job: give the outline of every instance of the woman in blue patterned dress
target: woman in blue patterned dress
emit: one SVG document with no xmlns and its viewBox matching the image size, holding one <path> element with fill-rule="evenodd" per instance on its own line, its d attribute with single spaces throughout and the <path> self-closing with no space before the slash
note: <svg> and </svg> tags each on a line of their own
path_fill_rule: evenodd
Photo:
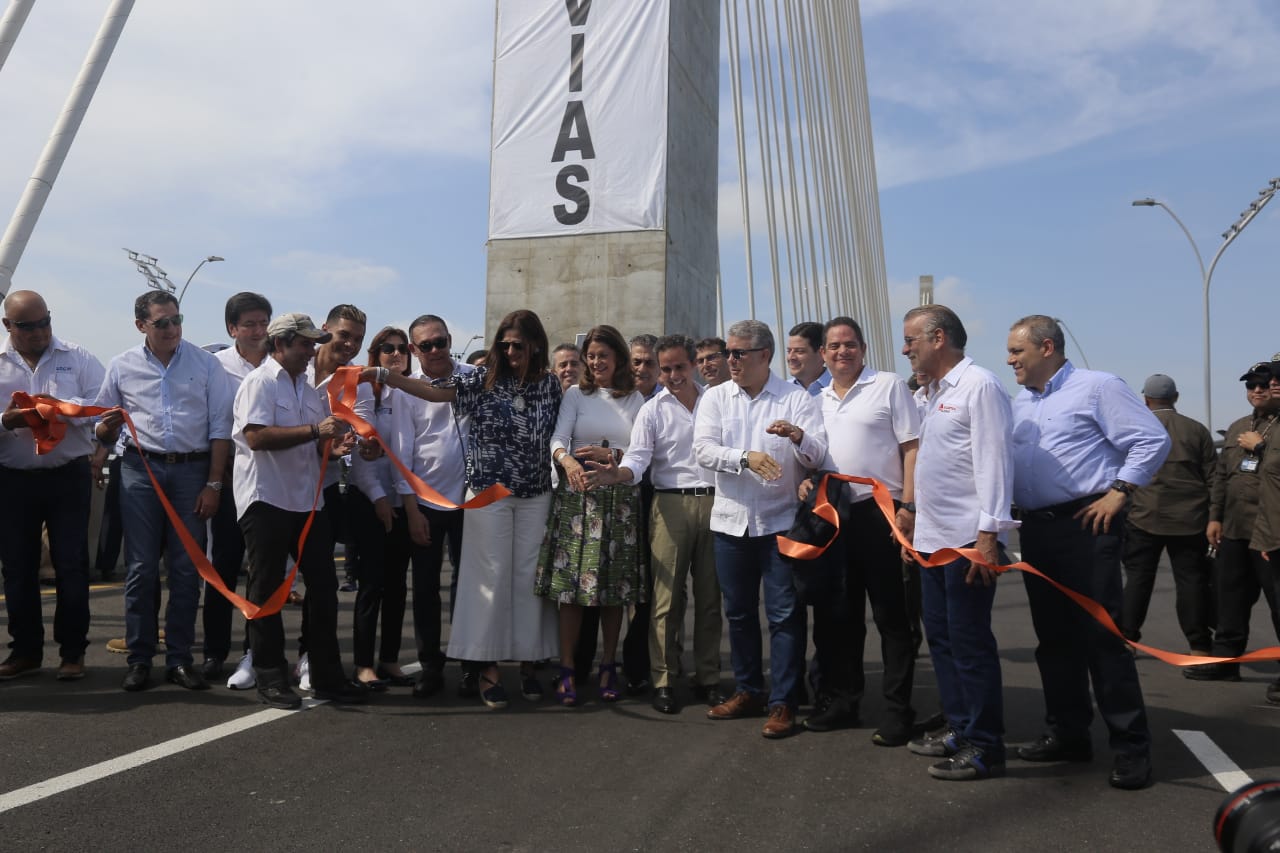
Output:
<svg viewBox="0 0 1280 853">
<path fill-rule="evenodd" d="M 473 494 L 501 482 L 513 495 L 485 507 L 465 510 L 457 595 L 448 650 L 449 656 L 475 664 L 480 674 L 482 700 L 493 709 L 508 704 L 496 662 L 509 659 L 522 662 L 522 694 L 534 700 L 542 695 L 531 662 L 551 657 L 556 649 L 556 618 L 553 606 L 533 594 L 537 556 L 551 502 L 550 444 L 561 400 L 560 382 L 549 371 L 548 339 L 538 316 L 530 310 L 518 310 L 507 315 L 500 323 L 483 365 L 473 373 L 451 377 L 447 386 L 434 386 L 424 381 L 394 375 L 376 376 L 368 370 L 362 378 L 381 379 L 391 386 L 434 402 L 452 402 L 458 415 L 469 417 L 466 466 L 469 491 Z"/>
<path fill-rule="evenodd" d="M 562 705 L 577 705 L 577 693 L 574 681 L 574 649 L 581 629 L 584 607 L 599 606 L 603 636 L 603 650 L 598 683 L 602 701 L 617 701 L 616 650 L 625 606 L 635 601 L 640 590 L 639 491 L 634 485 L 617 485 L 588 488 L 584 476 L 584 461 L 604 461 L 610 455 L 625 451 L 636 415 L 645 399 L 635 388 L 628 346 L 618 330 L 605 324 L 589 330 L 583 345 L 585 369 L 578 385 L 567 388 L 551 444 L 552 457 L 565 471 L 554 494 L 550 518 L 539 556 L 535 592 L 559 604 L 561 667 L 556 693 Z"/>
</svg>

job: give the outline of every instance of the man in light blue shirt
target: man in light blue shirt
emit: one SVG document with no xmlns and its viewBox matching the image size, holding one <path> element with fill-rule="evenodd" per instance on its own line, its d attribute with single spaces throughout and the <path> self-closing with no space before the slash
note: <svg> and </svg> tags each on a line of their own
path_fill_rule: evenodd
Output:
<svg viewBox="0 0 1280 853">
<path fill-rule="evenodd" d="M 166 618 L 166 679 L 188 689 L 208 689 L 208 684 L 193 663 L 191 654 L 201 583 L 193 563 L 171 526 L 145 468 L 144 459 L 190 534 L 203 550 L 206 540 L 206 521 L 214 516 L 222 499 L 222 477 L 229 460 L 233 393 L 228 375 L 215 356 L 182 339 L 182 318 L 176 298 L 162 291 L 147 291 L 134 302 L 135 324 L 145 343 L 113 358 L 95 404 L 116 408 L 103 416 L 96 429 L 99 441 L 114 444 L 123 424 L 122 409 L 131 415 L 138 433 L 138 444 L 128 435 L 121 464 L 121 509 L 124 520 L 126 561 L 125 614 L 129 669 L 122 687 L 133 692 L 149 687 L 151 663 L 157 644 L 156 606 L 161 558 L 165 557 L 170 587 Z"/>
<path fill-rule="evenodd" d="M 1077 370 L 1066 358 L 1063 330 L 1051 316 L 1033 315 L 1015 322 L 1008 337 L 1008 362 L 1023 389 L 1013 403 L 1014 500 L 1022 522 L 1021 541 L 1024 559 L 1053 579 L 1103 605 L 1118 624 L 1122 606 L 1121 560 L 1128 494 L 1152 479 L 1170 450 L 1169 435 L 1133 391 L 1118 377 L 1097 371 Z M 1025 585 L 1039 643 L 1036 653 L 1045 695 L 1047 732 L 1036 742 L 1017 750 L 1025 761 L 1089 761 L 1093 754 L 1088 732 L 1092 718 L 1090 682 L 1116 754 L 1109 784 L 1122 789 L 1142 788 L 1151 781 L 1150 731 L 1135 664 L 1122 639 L 1106 631 L 1071 600 L 1039 578 L 1027 576 Z"/>
</svg>

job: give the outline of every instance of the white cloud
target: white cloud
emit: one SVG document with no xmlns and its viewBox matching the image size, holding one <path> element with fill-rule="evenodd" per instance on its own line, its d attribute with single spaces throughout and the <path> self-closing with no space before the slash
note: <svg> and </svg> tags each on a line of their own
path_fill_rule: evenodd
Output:
<svg viewBox="0 0 1280 853">
<path fill-rule="evenodd" d="M 338 300 L 344 297 L 355 298 L 354 294 L 372 294 L 398 282 L 402 278 L 396 269 L 367 259 L 301 250 L 294 250 L 271 260 L 271 266 L 301 280 L 313 298 L 317 295 L 328 293 Z"/>
</svg>

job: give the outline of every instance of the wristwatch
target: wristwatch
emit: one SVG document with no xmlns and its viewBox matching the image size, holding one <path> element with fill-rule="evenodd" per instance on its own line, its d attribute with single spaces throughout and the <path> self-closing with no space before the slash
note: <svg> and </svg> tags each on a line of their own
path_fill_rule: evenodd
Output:
<svg viewBox="0 0 1280 853">
<path fill-rule="evenodd" d="M 751 451 L 744 450 L 740 458 L 739 464 L 740 466 L 740 473 L 749 470 L 749 452 Z"/>
<path fill-rule="evenodd" d="M 206 488 L 210 488 L 218 492 L 222 491 L 223 487 L 223 483 L 220 481 L 210 481 L 205 484 Z"/>
<path fill-rule="evenodd" d="M 901 504 L 901 508 L 913 514 L 917 513 L 916 506 L 914 502 L 904 502 Z"/>
<path fill-rule="evenodd" d="M 1111 483 L 1109 488 L 1112 490 L 1118 491 L 1126 496 L 1130 496 L 1136 488 L 1133 485 L 1125 481 L 1117 479 Z"/>
</svg>

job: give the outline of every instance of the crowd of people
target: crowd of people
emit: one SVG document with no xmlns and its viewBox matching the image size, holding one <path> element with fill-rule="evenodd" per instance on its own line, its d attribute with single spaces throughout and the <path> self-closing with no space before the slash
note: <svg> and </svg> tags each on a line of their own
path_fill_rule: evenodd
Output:
<svg viewBox="0 0 1280 853">
<path fill-rule="evenodd" d="M 45 648 L 39 585 L 42 528 L 47 530 L 57 592 L 53 630 L 60 681 L 82 679 L 89 624 L 87 529 L 93 468 L 113 449 L 125 551 L 125 691 L 146 690 L 163 636 L 164 679 L 196 691 L 221 678 L 276 708 L 300 708 L 299 688 L 329 702 L 354 703 L 395 685 L 426 699 L 443 690 L 446 660 L 462 663 L 457 692 L 498 710 L 510 702 L 500 664 L 517 662 L 523 698 L 544 699 L 543 662 L 558 661 L 551 698 L 562 706 L 648 695 L 656 711 L 673 715 L 685 701 L 683 651 L 693 649 L 687 685 L 712 721 L 762 717 L 765 738 L 859 726 L 868 600 L 881 643 L 883 704 L 872 742 L 935 758 L 927 772 L 942 780 L 984 779 L 1005 772 L 1003 693 L 991 611 L 1008 535 L 1017 528 L 1022 557 L 1050 578 L 1099 602 L 1124 630 L 1113 635 L 1041 578 L 1025 580 L 1045 700 L 1045 734 L 1015 752 L 1024 761 L 1089 761 L 1095 702 L 1114 754 L 1110 785 L 1138 789 L 1151 781 L 1151 735 L 1134 658 L 1161 548 L 1173 562 L 1179 623 L 1194 654 L 1233 658 L 1246 648 L 1250 610 L 1265 593 L 1275 626 L 1280 533 L 1280 440 L 1267 440 L 1280 411 L 1280 360 L 1257 362 L 1243 376 L 1250 413 L 1232 424 L 1219 455 L 1206 428 L 1177 413 L 1174 380 L 1157 374 L 1137 394 L 1117 376 L 1072 365 L 1057 321 L 1038 314 L 1014 322 L 1006 345 L 1018 395 L 965 354 L 968 335 L 958 315 L 940 304 L 915 307 L 904 316 L 902 352 L 914 373 L 908 380 L 870 367 L 864 330 L 851 317 L 797 324 L 786 336 L 787 380 L 770 369 L 779 347 L 766 323 L 740 320 L 719 337 L 633 336 L 605 324 L 553 349 L 537 314 L 516 309 L 500 321 L 486 349 L 459 363 L 446 321 L 430 313 L 367 337 L 367 314 L 349 303 L 333 307 L 319 326 L 305 313 L 275 314 L 264 295 L 238 292 L 225 305 L 230 345 L 215 354 L 183 340 L 183 315 L 173 295 L 150 290 L 134 302 L 135 324 L 144 341 L 103 365 L 91 352 L 55 337 L 49 307 L 37 292 L 16 290 L 5 299 L 0 389 L 103 408 L 97 417 L 72 418 L 52 451 L 36 453 L 35 414 L 11 404 L 0 419 L 0 550 L 11 644 L 0 682 L 40 671 Z M 239 665 L 231 666 L 235 608 L 195 567 L 202 550 L 229 591 L 245 576 L 245 597 L 254 607 L 283 602 L 291 563 L 304 579 L 298 660 L 290 666 L 279 609 L 246 621 Z M 814 561 L 783 555 L 778 536 L 802 527 L 818 501 L 835 507 L 839 533 Z M 911 698 L 922 622 L 942 706 L 928 721 L 919 720 Z M 356 584 L 350 668 L 341 660 L 336 543 Z M 1183 671 L 1192 680 L 1239 680 L 1239 664 L 1209 661 Z M 417 676 L 400 664 L 410 577 Z M 350 390 L 343 367 L 360 369 L 354 397 L 331 412 L 330 384 Z M 869 487 L 825 474 L 875 478 L 894 501 L 882 512 Z M 734 689 L 722 687 L 720 643 L 727 622 Z M 446 549 L 452 571 L 447 644 L 441 578 Z M 168 602 L 161 622 L 161 562 L 167 571 Z M 353 430 L 351 412 L 382 438 Z M 683 626 L 691 592 L 693 635 Z M 762 594 L 769 654 L 759 617 Z M 1266 694 L 1280 704 L 1280 680 Z"/>
</svg>

